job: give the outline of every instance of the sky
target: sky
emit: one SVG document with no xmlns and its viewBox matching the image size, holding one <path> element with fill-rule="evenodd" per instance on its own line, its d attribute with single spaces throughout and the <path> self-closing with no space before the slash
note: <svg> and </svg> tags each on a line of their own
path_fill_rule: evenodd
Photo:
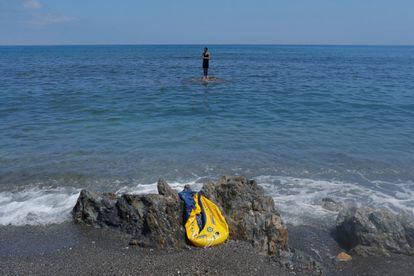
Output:
<svg viewBox="0 0 414 276">
<path fill-rule="evenodd" d="M 414 0 L 213 0 L 207 1 L 193 0 L 10 0 L 0 0 L 0 45 L 44 45 L 67 44 L 285 44 L 309 44 L 394 45 L 414 45 Z"/>
</svg>

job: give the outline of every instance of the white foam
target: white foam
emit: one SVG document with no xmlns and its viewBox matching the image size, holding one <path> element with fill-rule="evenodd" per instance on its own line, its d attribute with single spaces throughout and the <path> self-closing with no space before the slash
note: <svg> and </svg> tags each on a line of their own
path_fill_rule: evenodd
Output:
<svg viewBox="0 0 414 276">
<path fill-rule="evenodd" d="M 32 188 L 17 192 L 0 192 L 0 225 L 40 225 L 57 223 L 61 223 L 70 220 L 70 212 L 76 203 L 76 201 L 79 196 L 80 190 L 72 187 L 62 187 L 58 188 Z M 118 190 L 117 194 L 129 193 L 132 194 L 140 194 L 157 193 L 157 183 L 145 184 L 137 183 L 130 186 L 126 186 Z M 201 189 L 202 184 L 197 182 L 200 178 L 195 179 L 197 180 L 182 182 L 168 182 L 170 186 L 180 192 L 186 185 L 190 185 L 193 189 L 197 190 Z"/>
<path fill-rule="evenodd" d="M 61 223 L 68 219 L 69 219 L 71 210 L 74 206 L 81 190 L 72 188 L 32 188 L 22 191 L 13 193 L 11 192 L 4 192 L 0 193 L 0 225 L 35 225 L 44 224 Z"/>
<path fill-rule="evenodd" d="M 157 193 L 157 183 L 153 183 L 147 184 L 136 183 L 135 186 L 130 187 L 128 186 L 123 187 L 116 192 L 118 194 L 126 194 L 124 193 L 133 194 L 146 194 Z M 179 192 L 183 190 L 184 186 L 189 185 L 194 190 L 200 190 L 202 187 L 203 183 L 201 183 L 197 182 L 202 178 L 198 178 L 196 179 L 191 181 L 175 182 L 167 182 L 172 188 Z"/>
<path fill-rule="evenodd" d="M 300 178 L 277 176 L 260 176 L 255 178 L 260 185 L 264 187 L 267 193 L 272 196 L 285 221 L 292 224 L 323 223 L 325 222 L 330 223 L 335 219 L 337 213 L 325 209 L 321 207 L 322 199 L 327 197 L 339 202 L 349 205 L 379 207 L 386 208 L 394 212 L 405 212 L 409 214 L 414 214 L 414 183 L 410 182 L 406 183 L 389 183 L 378 181 L 371 181 L 371 187 L 366 187 L 356 183 L 349 183 L 338 181 L 329 181 Z M 381 187 L 385 185 L 397 187 L 399 191 L 394 192 L 386 191 Z"/>
<path fill-rule="evenodd" d="M 328 197 L 345 204 L 370 206 L 375 207 L 384 207 L 394 212 L 399 212 L 403 211 L 414 215 L 414 183 L 391 183 L 380 181 L 371 181 L 367 187 L 360 184 L 335 181 L 315 180 L 311 179 L 280 176 L 259 176 L 254 178 L 266 191 L 273 198 L 285 221 L 292 224 L 325 223 L 332 223 L 338 213 L 323 209 L 321 205 L 322 198 Z M 17 192 L 0 192 L 0 225 L 32 225 L 60 223 L 70 219 L 70 213 L 79 195 L 80 189 L 69 187 L 62 187 L 58 188 L 32 188 Z M 118 190 L 117 195 L 126 193 L 135 194 L 157 193 L 157 183 L 144 184 L 135 182 Z M 183 181 L 167 182 L 174 190 L 181 191 L 185 185 L 189 185 L 195 190 L 201 190 L 203 179 L 198 177 L 190 181 Z"/>
</svg>

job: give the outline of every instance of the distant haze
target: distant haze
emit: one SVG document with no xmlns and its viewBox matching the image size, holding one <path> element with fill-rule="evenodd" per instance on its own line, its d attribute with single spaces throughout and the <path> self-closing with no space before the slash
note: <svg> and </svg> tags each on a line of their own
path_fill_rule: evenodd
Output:
<svg viewBox="0 0 414 276">
<path fill-rule="evenodd" d="M 240 0 L 213 0 L 209 1 L 191 0 L 124 0 L 120 1 L 106 0 L 0 0 L 0 45 L 73 44 L 353 44 L 376 45 L 414 45 L 414 0 Z"/>
</svg>

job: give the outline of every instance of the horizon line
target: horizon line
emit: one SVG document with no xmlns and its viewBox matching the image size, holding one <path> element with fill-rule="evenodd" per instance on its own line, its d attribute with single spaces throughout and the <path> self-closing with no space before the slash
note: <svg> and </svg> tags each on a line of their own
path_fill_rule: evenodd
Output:
<svg viewBox="0 0 414 276">
<path fill-rule="evenodd" d="M 40 46 L 38 47 L 69 46 L 343 46 L 372 47 L 413 47 L 414 44 L 365 44 L 337 43 L 339 44 L 331 43 L 324 44 L 314 43 L 250 43 L 208 43 L 204 44 L 198 43 L 73 43 L 61 44 L 55 43 L 57 44 L 0 44 L 0 47 L 33 47 Z"/>
</svg>

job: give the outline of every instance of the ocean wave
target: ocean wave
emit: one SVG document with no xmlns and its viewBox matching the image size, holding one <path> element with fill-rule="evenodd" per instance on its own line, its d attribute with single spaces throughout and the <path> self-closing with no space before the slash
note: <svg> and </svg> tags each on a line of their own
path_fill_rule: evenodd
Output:
<svg viewBox="0 0 414 276">
<path fill-rule="evenodd" d="M 40 188 L 36 187 L 16 192 L 0 192 L 0 225 L 14 225 L 18 226 L 25 225 L 41 225 L 58 223 L 62 223 L 70 219 L 70 213 L 76 202 L 80 192 L 80 189 L 72 187 L 46 188 Z M 121 194 L 127 193 L 132 194 L 138 194 L 157 193 L 157 183 L 143 184 L 138 183 L 131 186 L 125 186 L 119 189 L 116 193 Z M 180 192 L 186 185 L 190 185 L 193 189 L 198 190 L 202 188 L 202 183 L 197 183 L 198 179 L 192 181 L 174 182 L 169 182 L 170 186 Z"/>
<path fill-rule="evenodd" d="M 17 192 L 0 192 L 0 225 L 36 225 L 58 223 L 62 223 L 70 218 L 70 211 L 74 206 L 81 190 L 71 187 L 59 188 L 32 188 Z"/>
<path fill-rule="evenodd" d="M 398 183 L 393 183 L 381 181 L 371 181 L 369 185 L 336 181 L 319 180 L 281 176 L 264 175 L 253 178 L 265 189 L 266 193 L 272 197 L 285 222 L 296 225 L 305 224 L 328 224 L 334 221 L 337 213 L 322 208 L 322 199 L 327 197 L 346 205 L 359 205 L 386 208 L 394 212 L 403 212 L 414 215 L 414 182 Z M 79 195 L 80 189 L 72 187 L 62 187 L 58 188 L 32 188 L 17 192 L 0 192 L 0 225 L 37 225 L 59 223 L 70 220 L 70 213 Z M 157 183 L 133 183 L 118 189 L 116 193 L 120 195 L 125 193 L 138 194 L 157 193 Z M 185 185 L 189 185 L 195 190 L 201 189 L 204 178 L 200 178 L 187 181 L 167 181 L 174 190 L 181 191 Z"/>
<path fill-rule="evenodd" d="M 322 207 L 322 198 L 330 198 L 345 205 L 360 206 L 367 206 L 375 208 L 385 208 L 395 213 L 403 212 L 409 215 L 414 215 L 414 182 L 398 183 L 394 183 L 382 181 L 370 181 L 369 185 L 365 186 L 360 184 L 331 180 L 330 181 L 280 176 L 259 176 L 255 178 L 260 185 L 264 187 L 267 193 L 273 198 L 285 221 L 291 224 L 297 225 L 301 224 L 332 223 L 338 213 L 327 210 Z"/>
</svg>

